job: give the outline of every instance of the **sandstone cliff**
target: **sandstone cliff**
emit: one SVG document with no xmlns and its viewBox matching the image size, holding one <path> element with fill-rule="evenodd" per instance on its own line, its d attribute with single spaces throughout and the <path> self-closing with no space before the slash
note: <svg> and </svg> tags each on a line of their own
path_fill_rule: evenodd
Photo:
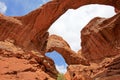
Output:
<svg viewBox="0 0 120 80">
<path fill-rule="evenodd" d="M 94 19 L 85 27 L 84 28 L 81 33 L 82 33 L 81 37 L 82 41 L 82 52 L 85 57 L 91 61 L 95 61 L 100 60 L 100 61 L 105 58 L 108 57 L 110 57 L 116 55 L 120 53 L 120 26 L 119 28 L 120 24 L 119 22 L 120 20 L 120 13 L 117 14 L 111 18 L 107 19 L 100 18 L 96 18 Z"/>
<path fill-rule="evenodd" d="M 80 52 L 80 55 L 90 62 L 90 66 L 80 65 L 82 64 L 76 65 L 69 65 L 68 67 L 68 71 L 65 76 L 69 80 L 118 80 L 120 79 L 119 68 L 120 70 L 120 65 L 119 61 L 120 57 L 120 44 L 119 46 L 120 38 L 120 27 L 119 23 L 120 18 L 120 14 L 119 12 L 114 16 L 108 19 L 102 18 L 97 17 L 92 20 L 85 26 L 81 32 L 81 37 L 82 41 L 81 46 L 82 44 L 82 49 L 79 51 L 78 56 Z"/>
<path fill-rule="evenodd" d="M 120 42 L 119 28 L 120 12 L 119 14 L 120 7 L 119 2 L 120 4 L 120 0 L 54 0 L 49 2 L 41 7 L 33 11 L 26 15 L 18 17 L 11 17 L 0 14 L 0 65 L 1 63 L 0 70 L 0 78 L 3 80 L 23 80 L 21 79 L 28 80 L 49 80 L 47 79 L 53 80 L 55 79 L 58 73 L 56 69 L 55 68 L 53 61 L 45 56 L 45 53 L 48 52 L 56 50 L 58 52 L 64 57 L 66 61 L 69 65 L 68 67 L 68 71 L 66 74 L 68 80 L 119 80 L 120 77 L 119 72 L 119 59 L 120 59 L 119 55 L 120 51 L 119 52 Z M 68 10 L 69 8 L 75 9 L 79 7 L 88 4 L 102 4 L 114 6 L 117 13 L 114 17 L 108 19 L 98 18 L 93 19 L 82 31 L 82 51 L 81 49 L 77 55 L 69 46 L 66 41 L 64 41 L 61 37 L 54 35 L 49 36 L 49 34 L 47 31 L 52 23 Z M 50 14 L 52 15 L 47 15 Z"/>
<path fill-rule="evenodd" d="M 85 59 L 89 61 L 90 65 L 91 66 L 85 66 L 80 64 L 78 65 L 69 65 L 68 67 L 68 71 L 65 76 L 69 80 L 119 80 L 120 78 L 119 70 L 120 68 L 120 61 L 119 63 L 120 55 L 120 44 L 119 46 L 120 38 L 120 27 L 119 23 L 120 17 L 120 13 L 117 13 L 116 15 L 108 19 L 102 18 L 97 17 L 92 20 L 85 26 L 81 32 L 82 45 L 81 54 Z"/>
</svg>

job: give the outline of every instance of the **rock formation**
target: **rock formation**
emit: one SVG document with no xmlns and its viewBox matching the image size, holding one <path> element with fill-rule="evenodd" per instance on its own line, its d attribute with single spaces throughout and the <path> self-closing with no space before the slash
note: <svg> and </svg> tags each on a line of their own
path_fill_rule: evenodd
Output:
<svg viewBox="0 0 120 80">
<path fill-rule="evenodd" d="M 106 58 L 99 63 L 91 63 L 90 66 L 85 66 L 80 64 L 78 65 L 69 65 L 67 73 L 65 75 L 67 79 L 68 80 L 119 80 L 120 78 L 120 73 L 119 75 L 120 69 L 119 71 L 120 67 L 120 61 L 119 63 L 120 59 L 120 55 L 117 55 L 117 56 L 110 58 Z"/>
<path fill-rule="evenodd" d="M 76 52 L 72 51 L 70 47 L 67 43 L 66 41 L 65 41 L 60 37 L 56 35 L 51 35 L 48 39 L 47 48 L 47 52 L 50 52 L 55 50 L 56 51 L 60 53 L 63 57 L 68 65 L 73 64 L 78 64 L 89 65 L 89 62 L 80 56 L 78 56 Z"/>
<path fill-rule="evenodd" d="M 79 0 L 55 0 L 51 1 L 34 11 L 24 16 L 20 17 L 5 17 L 7 16 L 0 15 L 0 22 L 1 20 L 0 26 L 3 26 L 1 27 L 0 28 L 0 40 L 4 40 L 8 38 L 11 39 L 12 39 L 16 42 L 14 43 L 22 47 L 29 49 L 33 49 L 33 48 L 41 51 L 45 51 L 43 50 L 39 50 L 42 49 L 44 47 L 45 47 L 46 42 L 45 39 L 47 39 L 48 35 L 48 33 L 46 31 L 49 29 L 50 25 L 64 13 L 69 9 L 71 8 L 75 9 L 81 6 L 89 4 L 103 4 L 115 6 L 116 10 L 119 10 L 119 0 L 114 1 L 114 0 L 83 0 L 85 1 Z M 50 14 L 52 15 L 47 15 Z"/>
<path fill-rule="evenodd" d="M 0 70 L 0 78 L 3 80 L 23 80 L 21 79 L 28 80 L 55 80 L 56 77 L 58 72 L 55 68 L 53 61 L 45 56 L 45 53 L 48 52 L 56 50 L 58 52 L 64 57 L 66 61 L 69 64 L 68 71 L 66 74 L 68 79 L 69 80 L 118 80 L 120 76 L 119 73 L 119 61 L 120 57 L 118 57 L 120 52 L 119 50 L 120 44 L 119 26 L 120 16 L 119 9 L 120 11 L 120 0 L 54 0 L 49 2 L 41 7 L 33 11 L 26 15 L 18 17 L 11 17 L 0 14 L 0 65 L 1 63 Z M 96 18 L 91 21 L 82 31 L 82 50 L 80 50 L 78 54 L 71 50 L 69 46 L 66 41 L 64 41 L 61 37 L 54 35 L 49 36 L 49 34 L 47 31 L 52 23 L 56 20 L 70 8 L 75 9 L 79 7 L 84 5 L 88 5 L 89 4 L 101 4 L 114 6 L 117 13 L 118 14 L 113 17 L 108 19 L 100 18 Z"/>
<path fill-rule="evenodd" d="M 3 80 L 46 80 L 50 79 L 51 80 L 55 80 L 56 77 L 58 72 L 56 70 L 54 64 L 52 60 L 46 57 L 38 52 L 32 51 L 25 51 L 21 48 L 16 46 L 11 42 L 14 42 L 10 40 L 6 40 L 4 41 L 0 41 L 0 65 L 1 63 L 0 70 L 0 79 Z"/>
<path fill-rule="evenodd" d="M 76 65 L 69 65 L 68 67 L 68 71 L 65 76 L 69 79 L 67 80 L 119 80 L 120 78 L 119 70 L 120 68 L 120 61 L 119 63 L 120 57 L 120 30 L 120 22 L 119 24 L 120 18 L 120 14 L 119 12 L 114 16 L 108 19 L 102 18 L 97 17 L 92 20 L 85 26 L 81 32 L 82 45 L 81 54 L 85 59 L 89 61 L 90 65 L 91 66 L 80 65 L 82 64 Z"/>
<path fill-rule="evenodd" d="M 120 20 L 120 13 L 117 14 L 111 18 L 107 19 L 101 18 L 97 18 L 93 19 L 86 27 L 85 26 L 81 33 L 83 34 L 81 34 L 82 44 L 82 52 L 84 56 L 85 57 L 90 61 L 100 61 L 105 58 L 107 57 L 111 57 L 112 55 L 112 57 L 118 54 L 120 54 L 120 26 L 119 28 L 120 24 L 119 22 Z"/>
</svg>

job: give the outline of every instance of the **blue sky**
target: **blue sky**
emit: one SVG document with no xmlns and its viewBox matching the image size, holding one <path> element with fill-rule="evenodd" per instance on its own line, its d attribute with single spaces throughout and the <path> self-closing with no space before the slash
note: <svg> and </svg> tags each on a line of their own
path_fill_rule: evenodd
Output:
<svg viewBox="0 0 120 80">
<path fill-rule="evenodd" d="M 6 9 L 5 15 L 14 16 L 19 16 L 24 15 L 33 10 L 37 8 L 48 1 L 49 0 L 0 0 L 0 2 L 6 3 L 5 4 L 7 7 L 7 11 Z"/>
<path fill-rule="evenodd" d="M 66 63 L 64 59 L 58 52 L 54 51 L 53 52 L 47 53 L 46 52 L 46 56 L 47 56 L 51 57 L 54 61 L 54 62 L 56 65 L 57 70 L 59 70 L 59 72 L 63 73 L 67 71 L 68 70 L 66 70 L 68 65 Z"/>
<path fill-rule="evenodd" d="M 81 39 L 80 40 L 81 35 L 80 32 L 85 25 L 92 19 L 95 17 L 101 17 L 108 18 L 113 16 L 117 13 L 114 12 L 114 8 L 110 6 L 100 5 L 97 4 L 93 5 L 89 5 L 83 6 L 75 10 L 71 9 L 70 9 L 57 20 L 53 23 L 48 31 L 51 33 L 49 34 L 56 34 L 62 37 L 68 42 L 72 49 L 73 50 L 77 52 L 81 47 L 80 45 Z M 24 15 L 37 8 L 43 4 L 44 4 L 50 0 L 0 0 L 0 12 L 6 15 L 11 16 L 20 16 Z M 60 72 L 64 73 L 66 72 L 66 68 L 67 66 L 61 56 L 54 51 L 55 52 L 53 52 L 49 54 L 45 54 L 55 60 L 56 67 Z"/>
</svg>

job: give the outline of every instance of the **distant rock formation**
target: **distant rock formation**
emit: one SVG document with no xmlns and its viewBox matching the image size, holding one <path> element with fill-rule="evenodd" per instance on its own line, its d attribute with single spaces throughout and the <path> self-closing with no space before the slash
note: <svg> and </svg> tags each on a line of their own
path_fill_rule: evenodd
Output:
<svg viewBox="0 0 120 80">
<path fill-rule="evenodd" d="M 55 50 L 56 51 L 60 53 L 63 57 L 68 65 L 81 64 L 85 65 L 89 65 L 89 62 L 80 56 L 78 56 L 76 52 L 72 51 L 68 43 L 62 39 L 63 38 L 56 35 L 51 35 L 48 39 L 47 48 L 47 52 L 50 52 Z"/>
<path fill-rule="evenodd" d="M 55 80 L 57 76 L 58 73 L 56 69 L 55 70 L 54 62 L 50 59 L 45 56 L 46 51 L 47 52 L 54 51 L 54 50 L 58 52 L 64 57 L 66 61 L 69 65 L 68 67 L 68 71 L 66 74 L 70 80 L 115 80 L 119 79 L 119 58 L 118 56 L 120 52 L 119 50 L 120 44 L 119 25 L 120 17 L 119 9 L 120 11 L 120 0 L 54 0 L 47 3 L 41 7 L 33 11 L 26 15 L 22 16 L 15 17 L 5 16 L 1 14 L 0 15 L 0 65 L 1 63 L 0 70 L 0 79 L 5 80 L 23 80 L 21 79 L 28 80 Z M 48 32 L 47 31 L 52 24 L 54 22 L 63 14 L 69 9 L 76 9 L 81 6 L 85 5 L 89 5 L 87 4 L 102 4 L 114 6 L 117 13 L 118 14 L 109 19 L 97 18 L 93 19 L 82 31 L 82 50 L 79 51 L 78 54 L 71 50 L 69 46 L 66 41 L 64 41 L 61 37 L 54 35 L 50 36 Z"/>
</svg>

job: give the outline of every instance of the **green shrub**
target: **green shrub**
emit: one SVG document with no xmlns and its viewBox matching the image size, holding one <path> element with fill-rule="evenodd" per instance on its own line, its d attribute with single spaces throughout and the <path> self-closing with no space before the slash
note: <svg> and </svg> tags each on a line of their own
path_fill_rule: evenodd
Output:
<svg viewBox="0 0 120 80">
<path fill-rule="evenodd" d="M 66 77 L 65 79 L 64 74 L 59 73 L 57 79 L 58 80 L 66 80 Z"/>
</svg>

